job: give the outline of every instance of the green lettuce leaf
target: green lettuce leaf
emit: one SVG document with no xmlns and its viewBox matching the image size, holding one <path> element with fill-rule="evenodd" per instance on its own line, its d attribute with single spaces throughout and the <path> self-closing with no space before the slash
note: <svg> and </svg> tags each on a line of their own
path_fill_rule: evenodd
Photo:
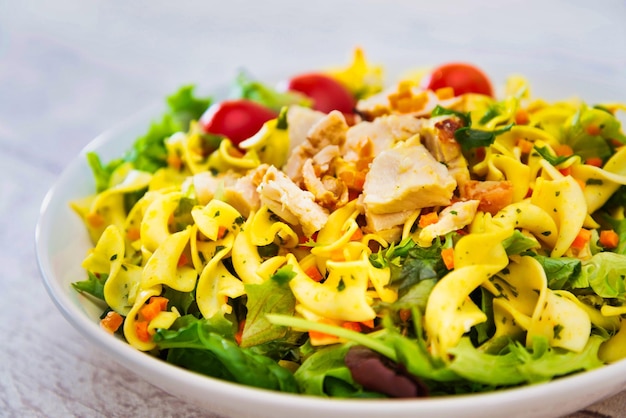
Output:
<svg viewBox="0 0 626 418">
<path fill-rule="evenodd" d="M 74 282 L 72 283 L 72 287 L 76 290 L 82 293 L 86 293 L 100 300 L 104 301 L 104 286 L 108 277 L 108 274 L 101 274 L 97 276 L 91 272 L 87 272 L 89 277 L 86 280 Z"/>
<path fill-rule="evenodd" d="M 295 311 L 295 298 L 289 287 L 288 283 L 295 275 L 290 266 L 280 268 L 269 280 L 259 284 L 245 284 L 247 297 L 247 314 L 241 342 L 241 347 L 249 347 L 284 338 L 287 333 L 287 327 L 274 325 L 267 319 L 266 314 L 276 314 L 293 315 Z"/>
<path fill-rule="evenodd" d="M 542 266 L 546 274 L 549 288 L 554 290 L 578 288 L 584 288 L 588 287 L 588 282 L 585 278 L 581 278 L 581 261 L 576 258 L 565 257 L 555 258 L 539 255 L 532 255 Z"/>
<path fill-rule="evenodd" d="M 158 348 L 163 350 L 167 349 L 167 361 L 178 366 L 210 376 L 251 386 L 286 392 L 297 392 L 297 385 L 293 375 L 290 371 L 282 367 L 269 357 L 257 354 L 245 348 L 239 347 L 232 338 L 232 327 L 229 321 L 218 315 L 210 320 L 198 319 L 189 315 L 180 320 L 182 327 L 170 330 L 157 330 L 154 340 Z"/>
<path fill-rule="evenodd" d="M 593 255 L 589 260 L 583 261 L 582 273 L 587 279 L 594 292 L 600 296 L 606 298 L 617 298 L 622 299 L 626 298 L 626 255 L 619 254 L 611 252 L 603 252 Z"/>
</svg>

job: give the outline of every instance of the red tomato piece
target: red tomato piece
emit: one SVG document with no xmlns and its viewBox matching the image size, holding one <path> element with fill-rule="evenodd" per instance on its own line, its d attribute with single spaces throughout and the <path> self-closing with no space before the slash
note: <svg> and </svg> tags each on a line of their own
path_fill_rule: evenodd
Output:
<svg viewBox="0 0 626 418">
<path fill-rule="evenodd" d="M 287 81 L 287 90 L 300 92 L 313 100 L 313 109 L 323 112 L 328 113 L 333 110 L 338 110 L 345 114 L 352 114 L 356 105 L 356 101 L 352 94 L 338 81 L 328 75 L 317 73 L 306 73 L 294 77 Z"/>
<path fill-rule="evenodd" d="M 493 89 L 489 78 L 479 69 L 472 65 L 464 63 L 448 63 L 435 68 L 423 79 L 422 84 L 423 88 L 435 91 L 440 88 L 449 87 L 453 88 L 455 97 L 466 93 L 474 93 L 481 94 L 493 97 Z"/>
<path fill-rule="evenodd" d="M 230 139 L 234 145 L 236 145 L 257 133 L 266 121 L 277 118 L 277 113 L 272 110 L 252 101 L 243 99 L 236 100 L 228 100 L 212 105 L 201 117 L 199 121 L 205 132 L 213 134 L 223 135 Z"/>
</svg>

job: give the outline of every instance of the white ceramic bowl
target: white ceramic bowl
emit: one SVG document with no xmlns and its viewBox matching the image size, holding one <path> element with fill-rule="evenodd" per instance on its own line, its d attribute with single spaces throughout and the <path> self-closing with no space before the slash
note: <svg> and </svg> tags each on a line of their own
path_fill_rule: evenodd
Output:
<svg viewBox="0 0 626 418">
<path fill-rule="evenodd" d="M 484 394 L 409 400 L 339 400 L 278 393 L 235 384 L 200 375 L 169 364 L 138 351 L 100 329 L 98 319 L 101 310 L 75 291 L 69 283 L 86 277 L 80 264 L 90 245 L 83 223 L 67 204 L 70 200 L 88 195 L 95 189 L 85 155 L 89 151 L 97 151 L 105 161 L 118 157 L 163 109 L 155 105 L 92 141 L 64 171 L 43 202 L 36 232 L 36 249 L 43 280 L 51 297 L 66 319 L 88 339 L 125 367 L 168 392 L 214 412 L 233 417 L 280 418 L 358 417 L 362 418 L 441 417 L 554 417 L 573 412 L 601 399 L 626 389 L 626 361 L 543 384 Z M 576 94 L 592 103 L 597 100 L 626 101 L 626 80 L 611 71 L 599 72 L 596 66 L 579 62 L 571 72 L 558 71 L 558 65 L 542 61 L 512 60 L 505 56 L 492 56 L 473 61 L 492 75 L 496 85 L 502 84 L 505 75 L 514 72 L 525 74 L 531 81 L 534 94 L 551 99 L 569 97 Z"/>
</svg>

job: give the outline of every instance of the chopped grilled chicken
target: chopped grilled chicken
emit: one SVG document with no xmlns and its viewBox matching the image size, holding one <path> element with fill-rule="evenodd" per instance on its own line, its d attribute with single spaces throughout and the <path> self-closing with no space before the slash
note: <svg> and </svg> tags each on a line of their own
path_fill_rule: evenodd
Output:
<svg viewBox="0 0 626 418">
<path fill-rule="evenodd" d="M 470 175 L 467 162 L 462 153 L 460 144 L 455 140 L 454 135 L 455 131 L 463 126 L 462 121 L 456 117 L 444 116 L 433 118 L 425 121 L 424 125 L 420 131 L 421 136 L 425 146 L 436 159 L 446 165 L 450 173 L 455 179 L 459 187 L 462 187 L 466 182 L 470 180 Z"/>
<path fill-rule="evenodd" d="M 424 247 L 430 246 L 434 238 L 445 235 L 447 233 L 461 229 L 472 222 L 478 209 L 479 204 L 479 200 L 469 200 L 456 202 L 442 210 L 439 215 L 439 219 L 436 223 L 428 225 L 421 230 L 418 237 L 418 244 Z"/>
<path fill-rule="evenodd" d="M 456 182 L 444 165 L 435 160 L 425 147 L 419 143 L 419 137 L 415 136 L 408 140 L 397 144 L 393 148 L 383 151 L 375 157 L 366 176 L 363 191 L 363 202 L 367 212 L 378 214 L 386 214 L 414 210 L 426 207 L 448 205 L 456 187 Z"/>
<path fill-rule="evenodd" d="M 313 125 L 308 132 L 306 140 L 294 148 L 283 171 L 297 184 L 302 180 L 302 168 L 306 160 L 313 157 L 320 151 L 329 145 L 336 145 L 340 147 L 344 145 L 348 128 L 345 118 L 341 112 L 337 111 L 333 111 Z"/>
<path fill-rule="evenodd" d="M 262 204 L 266 204 L 272 212 L 292 225 L 300 225 L 303 231 L 307 236 L 311 236 L 314 232 L 318 231 L 326 224 L 329 215 L 328 211 L 315 202 L 315 197 L 311 192 L 300 189 L 290 178 L 273 166 L 269 166 L 262 180 L 257 189 Z"/>
<path fill-rule="evenodd" d="M 470 180 L 464 184 L 460 191 L 462 196 L 467 199 L 476 199 L 481 200 L 477 210 L 490 213 L 494 215 L 500 210 L 513 202 L 514 189 L 513 184 L 509 181 L 484 181 Z"/>
<path fill-rule="evenodd" d="M 348 203 L 348 189 L 342 181 L 334 177 L 327 175 L 318 176 L 314 167 L 312 158 L 305 161 L 302 171 L 304 184 L 307 190 L 311 192 L 315 197 L 315 201 L 322 206 L 331 210 L 341 207 Z"/>
</svg>

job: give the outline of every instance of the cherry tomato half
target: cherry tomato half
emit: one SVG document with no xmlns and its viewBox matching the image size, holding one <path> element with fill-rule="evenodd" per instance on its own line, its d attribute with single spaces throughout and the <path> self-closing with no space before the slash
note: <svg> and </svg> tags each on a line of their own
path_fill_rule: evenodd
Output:
<svg viewBox="0 0 626 418">
<path fill-rule="evenodd" d="M 307 96 L 313 100 L 313 109 L 323 112 L 328 113 L 333 110 L 338 110 L 346 114 L 350 114 L 354 112 L 356 101 L 350 92 L 338 81 L 328 75 L 317 73 L 306 73 L 294 77 L 288 80 L 286 89 L 299 92 Z"/>
<path fill-rule="evenodd" d="M 491 83 L 488 77 L 479 69 L 472 65 L 464 63 L 448 63 L 435 68 L 422 80 L 422 87 L 433 91 L 445 87 L 453 87 L 455 96 L 458 96 L 467 93 L 475 93 L 494 97 Z"/>
<path fill-rule="evenodd" d="M 201 117 L 199 121 L 205 132 L 215 134 L 223 135 L 230 139 L 234 145 L 238 145 L 239 143 L 252 136 L 260 130 L 264 123 L 278 116 L 276 112 L 250 100 L 240 99 L 235 100 L 227 100 L 210 106 Z"/>
</svg>

